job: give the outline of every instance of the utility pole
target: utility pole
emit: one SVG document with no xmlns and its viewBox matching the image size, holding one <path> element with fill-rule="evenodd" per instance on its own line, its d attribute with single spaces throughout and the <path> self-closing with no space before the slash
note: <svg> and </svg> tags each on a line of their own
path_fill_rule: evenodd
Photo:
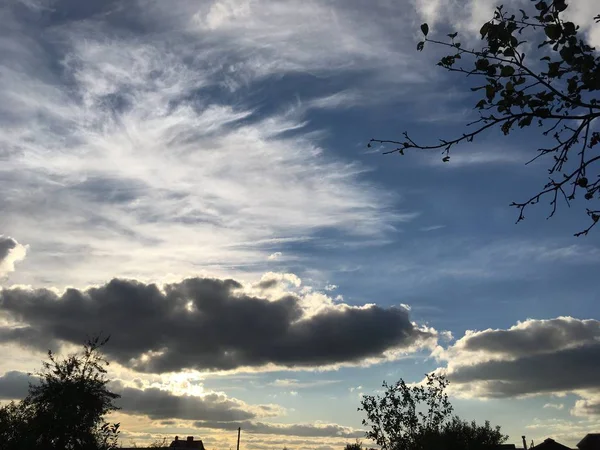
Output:
<svg viewBox="0 0 600 450">
<path fill-rule="evenodd" d="M 237 446 L 237 450 L 239 450 L 240 445 L 240 441 L 241 427 L 238 427 L 238 431 Z"/>
</svg>

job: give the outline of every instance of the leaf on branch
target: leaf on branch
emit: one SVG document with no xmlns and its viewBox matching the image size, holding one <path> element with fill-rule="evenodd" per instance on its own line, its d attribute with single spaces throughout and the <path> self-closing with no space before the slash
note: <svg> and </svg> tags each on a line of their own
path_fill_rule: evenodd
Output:
<svg viewBox="0 0 600 450">
<path fill-rule="evenodd" d="M 506 77 L 508 77 L 513 75 L 515 71 L 514 67 L 510 66 L 503 66 L 501 70 L 501 76 Z"/>
<path fill-rule="evenodd" d="M 482 58 L 477 60 L 476 61 L 475 66 L 477 70 L 487 70 L 490 64 L 488 59 Z"/>
<path fill-rule="evenodd" d="M 552 24 L 545 27 L 544 31 L 547 37 L 552 40 L 558 40 L 560 37 L 562 32 L 562 28 L 560 25 L 556 24 Z"/>
<path fill-rule="evenodd" d="M 571 36 L 576 34 L 576 28 L 574 23 L 572 22 L 566 22 L 564 23 L 563 24 L 563 32 L 565 36 Z"/>
<path fill-rule="evenodd" d="M 417 44 L 417 49 L 418 51 L 422 51 L 424 47 L 425 42 L 423 41 L 422 41 Z"/>
<path fill-rule="evenodd" d="M 456 32 L 446 35 L 452 39 L 457 38 L 455 37 L 459 34 Z"/>
<path fill-rule="evenodd" d="M 508 120 L 510 121 L 506 121 L 501 127 L 501 129 L 504 135 L 508 135 L 509 134 L 511 129 L 514 122 L 514 120 Z"/>
<path fill-rule="evenodd" d="M 487 22 L 481 27 L 480 32 L 482 40 L 483 39 L 489 31 L 492 25 L 488 22 Z"/>
<path fill-rule="evenodd" d="M 523 128 L 530 125 L 532 121 L 533 116 L 527 116 L 523 118 L 518 122 L 518 126 L 521 128 Z"/>
<path fill-rule="evenodd" d="M 554 6 L 557 11 L 560 12 L 564 11 L 567 7 L 565 0 L 554 0 Z"/>
<path fill-rule="evenodd" d="M 426 36 L 427 36 L 429 31 L 429 27 L 427 23 L 423 23 L 420 28 L 421 28 L 421 30 L 425 37 Z"/>
</svg>

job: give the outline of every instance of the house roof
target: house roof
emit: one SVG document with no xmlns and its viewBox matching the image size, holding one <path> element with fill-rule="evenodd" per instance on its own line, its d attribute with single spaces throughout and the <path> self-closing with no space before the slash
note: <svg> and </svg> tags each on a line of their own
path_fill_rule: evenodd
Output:
<svg viewBox="0 0 600 450">
<path fill-rule="evenodd" d="M 593 450 L 600 449 L 600 433 L 590 433 L 585 436 L 576 446 L 581 450 L 586 450 L 588 449 Z"/>
<path fill-rule="evenodd" d="M 533 447 L 532 448 L 532 449 L 539 450 L 571 450 L 570 448 L 564 445 L 557 442 L 550 438 L 548 438 L 541 443 Z"/>
</svg>

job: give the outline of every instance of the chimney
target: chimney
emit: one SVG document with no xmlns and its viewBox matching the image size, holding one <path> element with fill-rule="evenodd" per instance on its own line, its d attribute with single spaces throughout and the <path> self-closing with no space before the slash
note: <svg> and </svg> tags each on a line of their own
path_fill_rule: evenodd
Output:
<svg viewBox="0 0 600 450">
<path fill-rule="evenodd" d="M 526 436 L 522 436 L 522 438 L 523 446 L 524 450 L 527 450 Z"/>
<path fill-rule="evenodd" d="M 193 436 L 188 436 L 187 438 L 187 442 L 193 442 L 194 440 Z"/>
<path fill-rule="evenodd" d="M 179 436 L 175 436 L 175 441 L 178 442 L 179 438 Z"/>
</svg>

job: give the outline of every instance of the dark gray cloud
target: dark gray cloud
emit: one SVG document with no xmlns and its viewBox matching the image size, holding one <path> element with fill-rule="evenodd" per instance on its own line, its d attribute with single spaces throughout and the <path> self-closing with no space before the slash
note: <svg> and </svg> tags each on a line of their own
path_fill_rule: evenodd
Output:
<svg viewBox="0 0 600 450">
<path fill-rule="evenodd" d="M 195 420 L 232 421 L 246 420 L 256 417 L 256 413 L 251 411 L 243 404 L 219 394 L 209 394 L 203 397 L 183 395 L 179 396 L 166 391 L 155 388 L 148 388 L 144 390 L 127 387 L 114 388 L 114 392 L 119 393 L 122 397 L 115 402 L 118 406 L 122 408 L 122 412 L 137 415 L 144 415 L 154 420 L 168 419 Z"/>
<path fill-rule="evenodd" d="M 156 285 L 116 279 L 103 286 L 86 290 L 68 289 L 61 297 L 48 290 L 3 289 L 0 293 L 0 310 L 25 324 L 20 333 L 35 332 L 49 340 L 56 339 L 78 344 L 91 332 L 109 333 L 113 338 L 105 350 L 108 356 L 135 370 L 158 373 L 189 368 L 204 370 L 230 370 L 245 366 L 259 367 L 270 363 L 290 367 L 310 367 L 340 363 L 357 362 L 368 357 L 377 357 L 387 350 L 407 347 L 434 338 L 433 334 L 416 328 L 411 322 L 406 309 L 393 307 L 345 308 L 327 309 L 305 318 L 299 297 L 288 295 L 275 301 L 234 293 L 241 285 L 233 280 L 191 278 L 178 283 L 166 285 L 163 292 Z M 44 347 L 44 342 L 37 339 L 29 341 L 31 346 Z M 6 341 L 16 341 L 14 337 L 6 333 L 1 337 Z"/>
<path fill-rule="evenodd" d="M 526 356 L 509 361 L 492 361 L 458 368 L 451 373 L 450 380 L 455 383 L 468 384 L 477 381 L 485 382 L 485 389 L 488 396 L 495 397 L 510 397 L 528 394 L 546 393 L 600 388 L 600 342 L 576 348 L 531 356 Z"/>
<path fill-rule="evenodd" d="M 19 400 L 25 397 L 28 393 L 29 382 L 35 383 L 35 377 L 30 376 L 26 373 L 18 371 L 9 371 L 0 377 L 0 399 L 4 399 Z"/>
<path fill-rule="evenodd" d="M 555 319 L 545 320 L 536 320 L 530 319 L 506 330 L 487 330 L 467 334 L 448 350 L 444 357 L 448 362 L 447 369 L 450 381 L 461 389 L 472 390 L 474 394 L 500 398 L 534 394 L 586 391 L 591 392 L 600 389 L 600 320 L 583 320 L 566 317 L 560 317 Z"/>
<path fill-rule="evenodd" d="M 12 249 L 13 249 L 17 246 L 17 242 L 13 239 L 12 238 L 0 235 L 0 263 L 6 258 Z"/>
<path fill-rule="evenodd" d="M 327 437 L 358 438 L 364 436 L 364 432 L 334 424 L 322 425 L 300 424 L 282 425 L 249 420 L 266 415 L 275 415 L 279 412 L 275 406 L 267 405 L 259 405 L 252 407 L 222 394 L 212 393 L 202 397 L 183 395 L 175 395 L 169 392 L 155 388 L 139 389 L 124 386 L 118 381 L 110 384 L 109 388 L 122 396 L 114 402 L 124 414 L 142 415 L 154 420 L 160 420 L 163 425 L 175 425 L 177 420 L 193 420 L 195 427 L 232 430 L 242 427 L 246 433 L 310 437 Z M 27 394 L 29 382 L 35 382 L 35 378 L 21 371 L 10 371 L 0 377 L 0 399 L 23 399 Z"/>
<path fill-rule="evenodd" d="M 39 350 L 56 349 L 60 347 L 60 342 L 50 337 L 42 331 L 28 326 L 22 327 L 0 327 L 0 343 L 5 342 L 15 342 L 22 346 Z"/>
<path fill-rule="evenodd" d="M 256 434 L 284 435 L 306 437 L 339 437 L 353 439 L 364 437 L 365 433 L 364 431 L 341 426 L 336 424 L 320 425 L 320 426 L 308 424 L 287 424 L 283 425 L 268 423 L 250 421 L 232 422 L 219 422 L 204 421 L 200 422 L 195 422 L 193 425 L 199 428 L 209 428 L 236 431 L 239 426 L 243 429 L 245 433 Z"/>
<path fill-rule="evenodd" d="M 167 391 L 156 388 L 139 389 L 123 386 L 119 381 L 110 383 L 109 388 L 114 392 L 120 394 L 121 398 L 116 400 L 115 404 L 120 407 L 122 412 L 135 415 L 143 415 L 155 420 L 171 420 L 175 419 L 186 420 L 203 420 L 223 422 L 232 421 L 242 421 L 262 416 L 276 415 L 279 411 L 271 405 L 259 405 L 253 409 L 241 402 L 230 398 L 222 394 L 211 393 L 204 396 L 176 395 Z M 23 399 L 28 393 L 29 382 L 34 383 L 37 378 L 21 371 L 9 371 L 0 377 L 0 399 Z"/>
<path fill-rule="evenodd" d="M 554 319 L 546 320 L 528 321 L 526 327 L 516 327 L 505 330 L 488 330 L 469 337 L 465 342 L 465 349 L 469 351 L 484 351 L 488 353 L 503 354 L 511 356 L 524 356 L 548 351 L 553 352 L 557 350 L 590 342 L 600 335 L 600 321 L 594 320 L 580 320 L 560 317 Z"/>
</svg>

